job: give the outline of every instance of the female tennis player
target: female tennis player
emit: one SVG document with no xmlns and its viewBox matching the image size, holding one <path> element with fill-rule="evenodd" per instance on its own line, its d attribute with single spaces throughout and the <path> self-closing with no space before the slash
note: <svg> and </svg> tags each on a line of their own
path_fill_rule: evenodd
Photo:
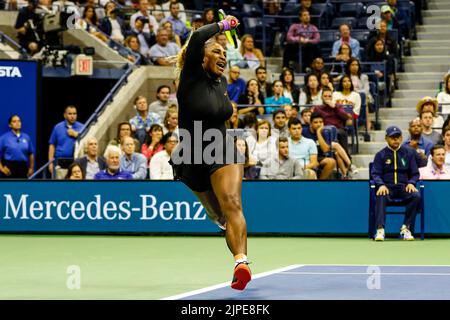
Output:
<svg viewBox="0 0 450 320">
<path fill-rule="evenodd" d="M 179 104 L 179 125 L 181 142 L 177 147 L 179 155 L 183 155 L 183 162 L 176 161 L 172 155 L 171 163 L 174 168 L 175 178 L 185 183 L 194 193 L 201 202 L 207 213 L 209 218 L 225 230 L 226 242 L 235 259 L 235 266 L 231 288 L 239 290 L 243 290 L 251 279 L 251 272 L 248 266 L 247 253 L 247 238 L 246 223 L 242 209 L 241 192 L 243 173 L 243 162 L 233 157 L 231 162 L 228 156 L 231 150 L 236 156 L 238 152 L 234 144 L 233 138 L 226 134 L 225 121 L 229 119 L 233 111 L 231 103 L 227 95 L 227 81 L 223 74 L 227 62 L 225 49 L 214 40 L 214 35 L 220 32 L 228 31 L 237 27 L 239 23 L 235 17 L 229 16 L 219 22 L 203 26 L 194 32 L 177 57 L 177 69 L 180 81 L 177 96 Z M 211 153 L 214 157 L 213 161 L 204 157 L 211 142 L 204 142 L 203 136 L 207 130 L 221 134 L 219 139 L 211 139 L 215 145 L 215 152 Z M 183 138 L 183 129 L 189 133 L 190 139 Z M 199 139 L 203 142 L 199 145 L 194 142 Z M 189 157 L 184 153 L 189 152 Z"/>
</svg>

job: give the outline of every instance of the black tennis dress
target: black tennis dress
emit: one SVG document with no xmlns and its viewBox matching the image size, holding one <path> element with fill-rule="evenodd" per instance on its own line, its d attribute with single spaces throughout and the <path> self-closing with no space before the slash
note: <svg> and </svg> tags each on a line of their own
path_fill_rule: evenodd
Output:
<svg viewBox="0 0 450 320">
<path fill-rule="evenodd" d="M 215 23 L 201 27 L 192 34 L 186 53 L 185 63 L 180 75 L 180 81 L 177 94 L 177 98 L 179 106 L 179 120 L 180 142 L 172 154 L 170 162 L 174 169 L 175 179 L 183 181 L 192 191 L 202 192 L 213 189 L 210 182 L 210 175 L 223 166 L 243 161 L 235 146 L 233 137 L 227 134 L 225 123 L 231 116 L 233 111 L 232 106 L 227 94 L 227 81 L 225 77 L 215 78 L 209 76 L 202 66 L 204 55 L 204 43 L 220 31 L 219 25 Z M 189 133 L 190 139 L 183 138 L 183 129 Z M 204 154 L 211 154 L 214 161 L 209 160 Z M 216 137 L 220 134 L 220 139 L 210 137 Z M 180 155 L 183 160 L 180 164 Z M 212 141 L 216 144 L 211 145 Z M 229 154 L 233 155 L 231 159 Z"/>
</svg>

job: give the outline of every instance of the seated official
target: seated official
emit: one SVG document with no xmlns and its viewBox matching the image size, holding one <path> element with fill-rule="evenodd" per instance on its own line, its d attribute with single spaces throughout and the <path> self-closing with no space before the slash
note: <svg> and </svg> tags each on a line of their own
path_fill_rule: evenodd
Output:
<svg viewBox="0 0 450 320">
<path fill-rule="evenodd" d="M 402 199 L 406 207 L 404 221 L 400 231 L 400 236 L 405 240 L 414 240 L 412 232 L 421 197 L 415 186 L 419 178 L 419 173 L 414 152 L 411 148 L 402 145 L 402 131 L 396 126 L 391 126 L 386 129 L 386 139 L 388 146 L 376 153 L 373 165 L 372 178 L 375 182 L 377 188 L 376 195 L 375 216 L 377 228 L 377 232 L 375 236 L 375 241 L 384 241 L 385 237 L 385 233 L 386 207 L 392 199 Z"/>
</svg>

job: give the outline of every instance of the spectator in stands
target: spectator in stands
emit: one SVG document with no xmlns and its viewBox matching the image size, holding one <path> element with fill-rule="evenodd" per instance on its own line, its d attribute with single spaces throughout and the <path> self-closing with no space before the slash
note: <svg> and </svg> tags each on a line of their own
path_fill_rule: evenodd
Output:
<svg viewBox="0 0 450 320">
<path fill-rule="evenodd" d="M 191 20 L 191 26 L 192 32 L 198 29 L 204 25 L 204 23 L 202 15 L 198 14 L 194 14 Z"/>
<path fill-rule="evenodd" d="M 284 90 L 283 91 L 283 95 L 288 98 L 290 98 L 293 102 L 298 104 L 299 100 L 300 91 L 299 87 L 295 84 L 295 79 L 293 70 L 285 67 L 280 75 L 280 79 L 283 83 Z"/>
<path fill-rule="evenodd" d="M 244 128 L 244 121 L 238 117 L 238 110 L 237 105 L 236 103 L 232 101 L 231 103 L 233 108 L 233 112 L 231 116 L 228 120 L 225 121 L 225 125 L 227 129 L 233 129 Z"/>
<path fill-rule="evenodd" d="M 326 70 L 324 66 L 324 62 L 322 57 L 316 57 L 311 63 L 310 73 L 312 73 L 316 74 L 316 75 L 319 79 L 323 72 L 326 72 Z"/>
<path fill-rule="evenodd" d="M 159 1 L 155 0 L 148 0 L 148 8 L 150 12 L 151 15 L 155 17 L 158 23 L 160 23 L 164 18 L 165 17 L 162 6 L 157 3 Z"/>
<path fill-rule="evenodd" d="M 98 155 L 98 140 L 94 137 L 90 137 L 86 139 L 85 146 L 85 156 L 80 158 L 76 159 L 76 163 L 80 166 L 84 179 L 92 180 L 97 173 L 102 170 L 106 170 L 106 159 L 103 157 Z"/>
<path fill-rule="evenodd" d="M 421 121 L 418 117 L 414 119 L 409 122 L 409 129 L 410 137 L 403 142 L 403 145 L 408 146 L 415 150 L 419 156 L 417 159 L 417 164 L 419 168 L 427 165 L 427 160 L 430 155 L 433 144 L 431 141 L 424 137 L 422 135 L 423 128 L 422 127 Z"/>
<path fill-rule="evenodd" d="M 135 20 L 139 17 L 144 17 L 144 22 L 145 22 L 143 31 L 150 34 L 152 33 L 157 34 L 159 28 L 159 24 L 154 16 L 150 14 L 149 8 L 149 4 L 148 0 L 139 0 L 139 11 L 133 14 L 130 18 L 130 25 L 133 26 L 135 25 Z"/>
<path fill-rule="evenodd" d="M 121 50 L 119 53 L 124 56 L 129 60 L 132 62 L 136 61 L 137 57 L 139 57 L 139 65 L 148 65 L 149 63 L 146 56 L 141 53 L 141 47 L 140 42 L 137 36 L 131 35 L 125 39 L 124 44 L 125 48 L 128 48 L 133 53 L 126 52 Z"/>
<path fill-rule="evenodd" d="M 248 113 L 244 115 L 244 128 L 248 135 L 250 136 L 251 135 L 256 141 L 257 139 L 257 125 L 258 121 L 256 115 L 253 113 Z"/>
<path fill-rule="evenodd" d="M 394 30 L 392 29 L 398 30 L 400 34 L 401 32 L 401 31 L 399 23 L 397 19 L 394 14 L 394 12 L 390 6 L 388 5 L 383 5 L 381 8 L 381 19 L 386 22 L 388 31 L 389 30 Z"/>
<path fill-rule="evenodd" d="M 280 13 L 281 9 L 281 0 L 265 0 L 267 1 L 263 1 L 264 8 L 268 15 L 277 15 Z"/>
<path fill-rule="evenodd" d="M 351 106 L 353 113 L 353 118 L 355 119 L 359 118 L 360 111 L 361 107 L 361 98 L 360 94 L 355 91 L 350 76 L 344 75 L 340 80 L 338 89 L 333 94 L 333 103 L 337 106 Z"/>
<path fill-rule="evenodd" d="M 350 47 L 352 56 L 358 58 L 359 58 L 360 45 L 359 41 L 351 37 L 350 27 L 349 25 L 344 23 L 339 28 L 340 33 L 342 37 L 338 40 L 334 42 L 332 50 L 332 56 L 338 58 L 339 58 L 338 53 L 339 50 L 344 43 L 348 45 Z"/>
<path fill-rule="evenodd" d="M 369 104 L 373 104 L 374 100 L 370 92 L 370 87 L 369 80 L 367 75 L 361 72 L 361 66 L 359 60 L 355 58 L 350 58 L 347 62 L 345 69 L 345 74 L 350 77 L 355 91 L 359 93 L 365 93 L 365 104 L 366 124 L 367 130 L 371 130 L 371 122 L 369 116 Z"/>
<path fill-rule="evenodd" d="M 111 145 L 106 148 L 104 155 L 106 159 L 107 167 L 105 170 L 100 171 L 94 176 L 94 180 L 132 180 L 133 178 L 132 174 L 127 171 L 122 171 L 120 167 L 120 163 L 121 149 L 117 146 L 113 146 Z"/>
<path fill-rule="evenodd" d="M 303 168 L 297 160 L 289 156 L 289 140 L 285 137 L 280 137 L 277 141 L 278 153 L 272 156 L 267 166 L 261 175 L 260 179 L 276 179 L 285 180 L 296 179 L 300 179 L 304 178 L 304 173 Z"/>
<path fill-rule="evenodd" d="M 236 65 L 229 67 L 229 75 L 228 79 L 227 90 L 228 96 L 231 101 L 238 102 L 240 96 L 245 93 L 246 89 L 246 85 L 244 80 L 240 77 L 240 68 Z"/>
<path fill-rule="evenodd" d="M 81 167 L 79 163 L 75 162 L 68 167 L 67 173 L 65 177 L 65 180 L 84 180 L 86 179 Z"/>
<path fill-rule="evenodd" d="M 306 138 L 302 136 L 302 125 L 299 119 L 295 118 L 291 118 L 288 123 L 289 130 L 290 136 L 288 139 L 289 143 L 289 156 L 299 162 L 303 169 L 308 169 L 312 171 L 308 176 L 313 179 L 317 178 L 314 170 L 319 164 L 317 160 L 317 156 L 318 152 L 317 147 L 314 141 L 310 139 Z"/>
<path fill-rule="evenodd" d="M 370 38 L 366 46 L 366 51 L 368 51 L 368 48 L 373 47 L 375 41 L 379 39 L 383 40 L 385 44 L 386 48 L 386 51 L 387 55 L 392 55 L 396 57 L 398 57 L 398 46 L 397 39 L 392 38 L 388 32 L 387 23 L 384 19 L 380 21 L 379 29 L 377 30 L 373 33 L 371 33 Z"/>
<path fill-rule="evenodd" d="M 139 152 L 141 144 L 139 142 L 134 136 L 131 124 L 128 122 L 122 122 L 118 124 L 117 134 L 116 138 L 112 139 L 108 144 L 109 147 L 110 145 L 120 147 L 123 139 L 129 136 L 133 137 L 135 144 L 136 147 L 135 152 Z"/>
<path fill-rule="evenodd" d="M 261 50 L 254 46 L 254 41 L 253 36 L 247 34 L 241 37 L 240 52 L 242 56 L 246 61 L 250 69 L 255 69 L 260 66 L 265 67 L 265 58 Z"/>
<path fill-rule="evenodd" d="M 301 6 L 300 8 L 300 12 L 306 11 L 310 13 L 311 13 L 312 1 L 313 0 L 301 0 L 300 2 Z"/>
<path fill-rule="evenodd" d="M 291 109 L 291 113 L 288 119 L 287 118 L 287 122 L 290 118 L 298 118 L 299 116 L 299 108 L 298 104 L 293 104 Z"/>
<path fill-rule="evenodd" d="M 406 209 L 404 221 L 400 231 L 400 234 L 403 240 L 415 240 L 410 230 L 414 223 L 420 200 L 420 195 L 415 186 L 419 177 L 419 172 L 414 155 L 410 148 L 406 148 L 401 145 L 402 139 L 401 129 L 395 126 L 391 126 L 386 129 L 386 140 L 388 145 L 377 153 L 373 162 L 372 177 L 375 182 L 377 189 L 376 193 L 375 216 L 377 231 L 376 235 L 374 235 L 375 241 L 384 241 L 385 237 L 385 233 L 384 229 L 386 216 L 385 211 L 387 204 L 393 197 L 403 199 L 406 205 Z"/>
<path fill-rule="evenodd" d="M 238 150 L 239 151 L 243 154 L 245 158 L 244 167 L 244 176 L 243 178 L 247 180 L 250 179 L 258 179 L 259 177 L 260 172 L 260 168 L 256 167 L 256 159 L 253 158 L 249 153 L 247 141 L 244 138 L 240 137 L 236 137 L 235 143 Z"/>
<path fill-rule="evenodd" d="M 386 47 L 384 41 L 381 39 L 377 39 L 370 44 L 372 44 L 368 49 L 366 54 L 366 58 L 367 62 L 386 62 L 385 69 L 387 73 L 387 82 L 385 85 L 388 94 L 393 91 L 390 84 L 395 82 L 395 73 L 393 57 L 390 53 L 389 56 L 386 51 Z M 373 66 L 372 70 L 376 75 L 379 79 L 385 76 L 380 64 L 379 66 Z"/>
<path fill-rule="evenodd" d="M 272 84 L 268 82 L 267 81 L 267 71 L 265 67 L 260 66 L 255 70 L 255 74 L 259 84 L 260 90 L 265 98 L 269 97 L 273 95 L 272 90 Z"/>
<path fill-rule="evenodd" d="M 333 102 L 332 96 L 332 92 L 328 87 L 322 90 L 322 95 L 323 105 L 314 107 L 314 112 L 320 114 L 323 118 L 324 124 L 328 126 L 329 125 L 335 126 L 337 129 L 337 137 L 339 144 L 343 147 L 348 157 L 348 134 L 345 128 L 348 125 L 352 125 L 352 116 L 344 110 L 342 106 L 336 106 Z"/>
<path fill-rule="evenodd" d="M 438 103 L 441 104 L 442 110 L 442 114 L 446 114 L 446 115 L 450 114 L 450 73 L 448 73 L 445 77 L 443 87 L 443 91 L 439 93 L 438 92 L 437 99 Z"/>
<path fill-rule="evenodd" d="M 276 140 L 280 137 L 287 137 L 289 136 L 289 132 L 288 128 L 287 123 L 288 118 L 285 111 L 282 109 L 278 109 L 280 110 L 276 110 L 273 114 L 273 121 L 274 125 L 271 131 L 272 135 L 272 137 Z"/>
<path fill-rule="evenodd" d="M 319 81 L 316 75 L 311 73 L 306 76 L 306 80 L 304 88 L 301 90 L 299 98 L 299 104 L 302 106 L 308 104 L 317 105 L 321 105 L 322 103 L 322 97 L 321 99 L 322 94 L 319 83 Z"/>
<path fill-rule="evenodd" d="M 441 135 L 438 131 L 434 130 L 432 126 L 433 122 L 433 112 L 429 111 L 425 111 L 420 114 L 420 118 L 422 126 L 423 132 L 422 130 L 422 135 L 433 143 L 433 145 L 439 144 L 442 140 L 442 136 Z"/>
<path fill-rule="evenodd" d="M 14 115 L 9 118 L 8 123 L 9 127 L 11 130 L 0 136 L 0 175 L 3 178 L 26 178 L 31 176 L 34 172 L 35 152 L 33 144 L 29 136 L 21 131 L 22 127 L 21 119 L 18 115 Z"/>
<path fill-rule="evenodd" d="M 286 123 L 287 125 L 287 121 L 292 117 L 292 112 L 293 108 L 292 105 L 286 104 L 287 105 L 283 105 L 283 110 L 285 111 L 286 115 Z"/>
<path fill-rule="evenodd" d="M 105 10 L 106 16 L 101 20 L 99 25 L 99 29 L 109 36 L 112 40 L 120 43 L 124 43 L 123 42 L 125 38 L 124 36 L 125 32 L 123 20 L 117 16 L 116 4 L 113 2 L 109 2 L 104 6 Z"/>
<path fill-rule="evenodd" d="M 245 114 L 249 112 L 253 112 L 256 115 L 260 114 L 264 114 L 264 107 L 257 107 L 264 104 L 264 99 L 263 95 L 260 90 L 260 85 L 256 79 L 250 79 L 247 83 L 245 92 L 240 96 L 238 100 L 238 104 L 250 105 L 254 105 L 254 107 L 245 107 L 239 110 L 239 114 Z"/>
<path fill-rule="evenodd" d="M 284 89 L 282 80 L 275 80 L 272 85 L 272 89 L 273 95 L 272 97 L 266 97 L 264 103 L 267 105 L 277 105 L 281 106 L 285 104 L 292 104 L 292 100 L 288 98 L 286 98 L 283 94 Z M 273 106 L 269 106 L 271 107 L 266 107 L 266 113 L 269 114 L 278 109 L 279 108 L 277 108 Z"/>
<path fill-rule="evenodd" d="M 232 66 L 236 65 L 240 68 L 248 68 L 248 63 L 243 58 L 241 54 L 238 49 L 237 49 L 229 43 L 224 33 L 218 33 L 215 37 L 216 41 L 226 50 L 227 66 Z"/>
<path fill-rule="evenodd" d="M 155 65 L 167 66 L 175 64 L 168 58 L 177 55 L 181 48 L 173 42 L 169 42 L 169 36 L 168 32 L 164 29 L 160 28 L 157 33 L 156 39 L 157 43 L 150 48 L 149 54 L 150 58 Z"/>
<path fill-rule="evenodd" d="M 171 90 L 171 92 L 169 96 L 169 100 L 173 101 L 174 103 L 178 105 L 177 97 L 177 93 L 179 84 L 179 79 L 174 79 L 172 83 L 173 85 L 173 90 Z"/>
<path fill-rule="evenodd" d="M 167 20 L 163 22 L 161 26 L 163 28 L 168 32 L 168 36 L 169 42 L 175 43 L 177 46 L 181 48 L 182 46 L 181 38 L 176 34 L 173 31 L 172 22 Z"/>
<path fill-rule="evenodd" d="M 144 32 L 145 19 L 147 18 L 141 16 L 136 18 L 134 27 L 131 30 L 131 35 L 133 35 L 137 37 L 139 41 L 140 47 L 140 54 L 145 57 L 148 56 L 151 45 L 152 47 L 156 42 L 156 38 L 155 34 L 151 31 L 150 33 Z"/>
<path fill-rule="evenodd" d="M 14 28 L 18 33 L 19 44 L 23 47 L 32 55 L 36 53 L 40 50 L 39 41 L 36 37 L 31 25 L 29 21 L 36 21 L 38 17 L 35 11 L 37 4 L 37 2 L 33 0 L 28 0 L 28 5 L 20 9 L 18 14 L 16 20 Z"/>
<path fill-rule="evenodd" d="M 128 121 L 131 123 L 132 130 L 141 146 L 144 142 L 147 134 L 152 124 L 161 123 L 161 119 L 158 114 L 148 111 L 148 105 L 146 97 L 142 96 L 137 96 L 134 101 L 134 105 L 137 115 Z"/>
<path fill-rule="evenodd" d="M 151 126 L 145 141 L 141 148 L 141 152 L 147 159 L 147 161 L 148 165 L 150 161 L 154 154 L 158 153 L 164 149 L 164 147 L 161 141 L 163 134 L 163 129 L 161 125 L 157 124 L 154 124 Z"/>
<path fill-rule="evenodd" d="M 333 172 L 336 167 L 336 160 L 330 156 L 330 152 L 332 149 L 331 145 L 332 141 L 327 139 L 324 135 L 323 128 L 324 130 L 324 125 L 323 118 L 320 113 L 312 112 L 310 119 L 310 127 L 302 130 L 302 136 L 310 139 L 314 141 L 316 145 L 318 153 L 317 156 L 318 168 L 322 169 L 321 170 L 320 179 L 325 180 L 329 178 Z M 345 177 L 348 165 L 342 165 L 341 170 L 344 169 L 343 173 Z M 340 157 L 337 153 L 336 156 L 338 158 Z M 340 161 L 343 164 L 342 158 Z"/>
<path fill-rule="evenodd" d="M 334 63 L 332 70 L 333 73 L 337 73 L 339 74 L 344 73 L 344 69 L 343 65 L 344 65 L 349 61 L 352 56 L 352 50 L 351 48 L 348 44 L 344 43 L 339 47 L 339 49 L 338 53 L 335 58 Z M 336 81 L 339 78 L 335 78 Z"/>
<path fill-rule="evenodd" d="M 429 159 L 426 167 L 419 168 L 420 176 L 420 180 L 450 180 L 450 172 L 445 166 L 445 161 L 446 151 L 444 146 L 438 144 L 432 147 L 431 154 L 431 159 Z"/>
<path fill-rule="evenodd" d="M 150 161 L 149 170 L 150 180 L 159 180 L 168 179 L 172 180 L 174 179 L 172 166 L 169 163 L 170 157 L 174 148 L 175 148 L 178 142 L 178 138 L 176 134 L 169 132 L 162 137 L 161 142 L 164 146 L 164 150 L 155 154 Z"/>
<path fill-rule="evenodd" d="M 180 15 L 180 3 L 176 1 L 170 3 L 170 16 L 166 17 L 163 21 L 170 21 L 172 24 L 172 26 L 174 33 L 178 35 L 181 39 L 182 43 L 184 43 L 188 37 L 190 33 L 190 29 L 187 28 L 186 24 L 186 20 L 181 20 Z"/>
<path fill-rule="evenodd" d="M 327 88 L 331 90 L 332 91 L 334 91 L 334 88 L 331 76 L 329 72 L 327 71 L 325 71 L 321 73 L 320 78 L 320 89 L 323 91 L 324 88 Z"/>
<path fill-rule="evenodd" d="M 257 137 L 256 139 L 252 136 L 247 137 L 246 140 L 248 144 L 249 149 L 249 153 L 254 157 L 259 164 L 264 166 L 276 152 L 276 148 L 275 139 L 272 138 L 271 133 L 271 127 L 270 122 L 266 120 L 263 120 L 257 123 Z"/>
<path fill-rule="evenodd" d="M 309 127 L 310 123 L 310 117 L 312 113 L 312 109 L 311 107 L 307 107 L 303 109 L 300 114 L 301 118 L 301 123 L 303 127 Z"/>
<path fill-rule="evenodd" d="M 58 159 L 63 158 L 73 158 L 75 142 L 79 134 L 84 128 L 83 124 L 77 121 L 77 111 L 76 106 L 70 105 L 65 108 L 64 117 L 65 120 L 59 123 L 54 127 L 49 140 L 48 161 L 56 160 L 58 165 Z M 54 163 L 52 162 L 49 166 L 49 171 L 53 176 L 54 168 Z"/>
<path fill-rule="evenodd" d="M 443 130 L 443 140 L 446 153 L 445 154 L 445 165 L 446 169 L 450 171 L 450 125 L 447 125 Z"/>
<path fill-rule="evenodd" d="M 163 123 L 163 134 L 169 133 L 174 133 L 178 136 L 179 136 L 178 127 L 178 108 L 176 105 L 172 104 L 173 105 L 170 105 L 165 115 Z"/>
<path fill-rule="evenodd" d="M 205 8 L 202 14 L 203 21 L 205 25 L 214 23 L 215 22 L 214 13 L 214 9 L 212 8 Z"/>
<path fill-rule="evenodd" d="M 301 70 L 305 71 L 307 67 L 311 65 L 313 59 L 319 55 L 319 49 L 318 45 L 320 41 L 320 34 L 316 26 L 310 24 L 310 13 L 306 10 L 304 10 L 299 12 L 300 24 L 292 24 L 289 28 L 287 35 L 287 40 L 288 44 L 286 45 L 283 57 L 283 67 L 289 67 L 295 65 L 299 62 L 299 50 L 301 50 L 302 61 L 301 62 L 302 66 Z"/>
<path fill-rule="evenodd" d="M 135 153 L 135 146 L 133 138 L 129 137 L 125 137 L 122 141 L 121 147 L 122 151 L 122 154 L 120 158 L 120 169 L 123 171 L 127 171 L 131 173 L 134 180 L 144 180 L 147 175 L 147 160 L 145 156 L 140 153 Z"/>
<path fill-rule="evenodd" d="M 172 15 L 171 11 L 172 7 L 172 4 L 177 4 L 178 6 L 178 12 L 177 17 L 185 26 L 187 21 L 187 17 L 185 12 L 185 8 L 182 2 L 181 2 L 177 0 L 170 0 L 162 4 L 162 6 L 166 18 L 170 17 Z"/>
<path fill-rule="evenodd" d="M 102 33 L 97 30 L 97 16 L 95 11 L 95 7 L 90 5 L 88 5 L 84 7 L 84 9 L 83 14 L 81 19 L 77 20 L 76 24 L 75 22 L 75 27 L 78 29 L 84 30 L 89 33 L 93 35 L 106 43 L 109 39 Z"/>
<path fill-rule="evenodd" d="M 170 86 L 166 85 L 162 85 L 157 88 L 157 92 L 156 96 L 157 100 L 153 102 L 149 105 L 149 111 L 158 115 L 160 119 L 164 118 L 170 105 L 175 104 L 176 104 L 175 101 L 171 100 L 170 99 L 171 90 Z"/>
<path fill-rule="evenodd" d="M 419 116 L 422 112 L 429 111 L 433 113 L 433 122 L 432 127 L 434 130 L 438 130 L 442 128 L 444 123 L 442 116 L 438 115 L 438 103 L 437 99 L 429 96 L 424 96 L 426 97 L 421 98 L 416 106 L 416 109 Z"/>
</svg>

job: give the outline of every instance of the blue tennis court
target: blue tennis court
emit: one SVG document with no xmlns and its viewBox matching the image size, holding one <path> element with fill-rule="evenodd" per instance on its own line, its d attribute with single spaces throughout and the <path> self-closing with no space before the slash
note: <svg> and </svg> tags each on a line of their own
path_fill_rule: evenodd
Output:
<svg viewBox="0 0 450 320">
<path fill-rule="evenodd" d="M 229 287 L 229 282 L 171 297 L 165 299 L 210 300 L 307 300 L 378 300 L 450 300 L 450 266 L 399 266 L 327 265 L 294 265 L 256 275 L 243 292 L 237 292 Z"/>
</svg>

